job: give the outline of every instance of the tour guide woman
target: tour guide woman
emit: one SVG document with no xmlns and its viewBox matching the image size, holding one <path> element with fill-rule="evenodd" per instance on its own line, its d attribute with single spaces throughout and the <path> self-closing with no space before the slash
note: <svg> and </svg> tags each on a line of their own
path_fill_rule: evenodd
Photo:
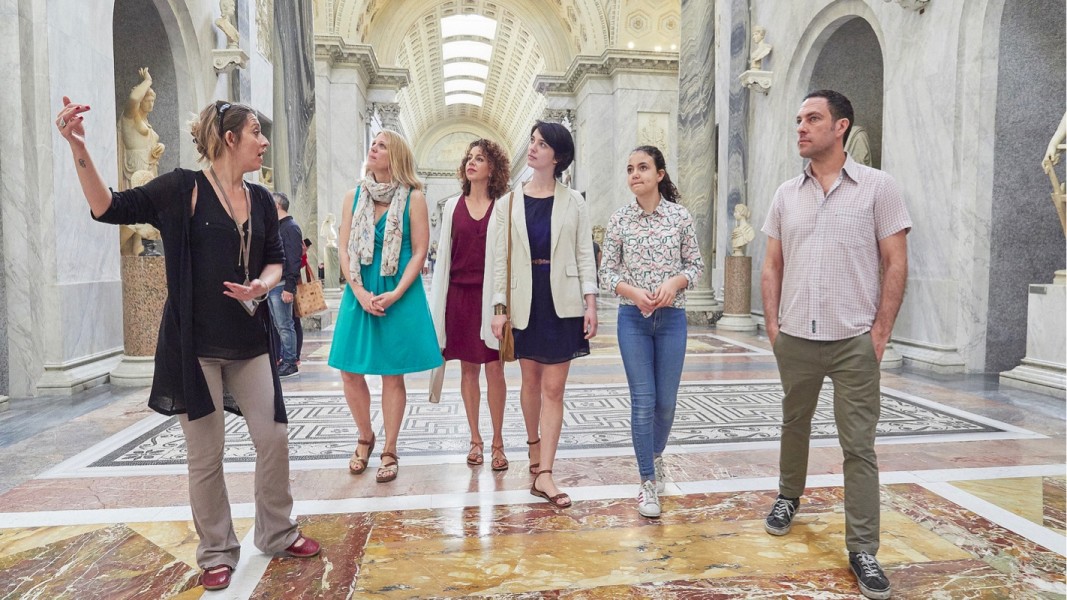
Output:
<svg viewBox="0 0 1067 600">
<path fill-rule="evenodd" d="M 243 174 L 260 170 L 268 142 L 251 107 L 218 101 L 204 108 L 190 128 L 201 158 L 209 167 L 199 171 L 176 169 L 141 186 L 117 193 L 109 191 L 86 149 L 84 114 L 90 107 L 65 99 L 55 123 L 71 148 L 81 186 L 95 220 L 115 224 L 150 223 L 160 231 L 165 250 L 168 298 L 162 313 L 149 406 L 162 414 L 178 416 L 187 442 L 190 504 L 198 536 L 197 563 L 204 570 L 199 580 L 206 589 L 226 588 L 239 558 L 240 544 L 234 533 L 223 471 L 224 409 L 245 417 L 257 455 L 255 474 L 255 545 L 264 552 L 306 558 L 319 554 L 319 543 L 301 534 L 290 514 L 294 503 L 290 491 L 286 414 L 271 349 L 269 310 L 257 304 L 281 278 L 283 257 L 276 210 L 267 189 L 243 181 Z M 232 394 L 232 401 L 223 398 L 223 386 Z"/>
</svg>

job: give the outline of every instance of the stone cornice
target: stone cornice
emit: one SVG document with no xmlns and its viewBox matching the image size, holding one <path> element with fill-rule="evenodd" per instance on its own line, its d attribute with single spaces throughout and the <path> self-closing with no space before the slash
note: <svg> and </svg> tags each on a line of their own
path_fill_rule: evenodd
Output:
<svg viewBox="0 0 1067 600">
<path fill-rule="evenodd" d="M 629 50 L 610 49 L 599 56 L 581 55 L 575 57 L 567 71 L 561 75 L 540 75 L 535 78 L 534 85 L 538 92 L 544 94 L 573 94 L 588 77 L 610 77 L 619 72 L 635 72 L 661 74 L 677 74 L 679 67 L 679 54 L 675 52 L 656 52 Z"/>
<path fill-rule="evenodd" d="M 398 90 L 408 85 L 410 78 L 408 69 L 380 67 L 372 46 L 364 44 L 349 44 L 340 35 L 326 34 L 315 34 L 315 59 L 327 61 L 332 67 L 345 66 L 357 68 L 365 75 L 368 85 L 393 88 Z"/>
<path fill-rule="evenodd" d="M 457 175 L 456 170 L 423 169 L 418 169 L 417 173 L 420 177 L 427 178 L 443 178 L 456 179 Z"/>
</svg>

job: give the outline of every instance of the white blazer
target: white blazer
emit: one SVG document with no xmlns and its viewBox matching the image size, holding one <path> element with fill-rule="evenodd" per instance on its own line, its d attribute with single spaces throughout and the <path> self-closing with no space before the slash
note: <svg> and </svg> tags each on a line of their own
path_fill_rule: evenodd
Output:
<svg viewBox="0 0 1067 600">
<path fill-rule="evenodd" d="M 446 347 L 445 316 L 447 310 L 468 310 L 468 307 L 446 307 L 450 276 L 453 215 L 458 206 L 462 195 L 447 202 L 443 208 L 436 263 L 432 277 L 430 307 L 439 346 L 442 350 Z M 498 340 L 492 335 L 491 324 L 493 309 L 490 301 L 493 275 L 493 258 L 491 252 L 496 233 L 495 219 L 491 214 L 486 237 L 485 275 L 483 281 L 481 326 L 480 335 L 484 342 L 492 349 L 498 349 Z"/>
<path fill-rule="evenodd" d="M 583 317 L 585 308 L 584 295 L 597 293 L 595 266 L 592 243 L 592 232 L 585 200 L 580 194 L 557 181 L 554 194 L 551 222 L 550 280 L 552 296 L 557 316 L 564 318 Z M 523 190 L 521 184 L 513 189 L 514 199 L 511 213 L 512 225 L 511 229 L 512 241 L 511 289 L 512 295 L 511 317 L 513 328 L 524 329 L 528 326 L 532 296 L 532 259 L 526 221 Z M 506 303 L 507 233 L 509 194 L 498 200 L 494 211 L 495 231 L 492 305 Z"/>
</svg>

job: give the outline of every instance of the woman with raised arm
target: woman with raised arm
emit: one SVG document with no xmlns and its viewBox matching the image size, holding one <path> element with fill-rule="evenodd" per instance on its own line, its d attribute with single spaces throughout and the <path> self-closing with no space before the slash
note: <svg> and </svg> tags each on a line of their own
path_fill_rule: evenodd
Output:
<svg viewBox="0 0 1067 600">
<path fill-rule="evenodd" d="M 414 157 L 406 139 L 392 130 L 382 130 L 372 141 L 366 161 L 366 175 L 343 201 L 339 254 L 341 270 L 347 283 L 338 314 L 328 364 L 341 371 L 345 396 L 358 429 L 357 446 L 348 466 L 352 475 L 364 473 L 377 442 L 370 414 L 370 392 L 364 375 L 373 374 L 382 376 L 381 404 L 386 438 L 376 479 L 379 484 L 395 480 L 398 473 L 397 441 L 406 405 L 404 374 L 432 369 L 442 363 L 420 274 L 429 246 L 428 209 L 421 184 L 416 178 Z"/>
<path fill-rule="evenodd" d="M 500 340 L 510 316 L 522 377 L 520 400 L 530 447 L 530 472 L 535 475 L 530 493 L 543 498 L 557 508 L 570 507 L 571 498 L 559 489 L 551 475 L 562 428 L 564 391 L 571 359 L 589 354 L 589 340 L 597 334 L 596 283 L 591 230 L 585 200 L 578 192 L 563 185 L 558 179 L 574 159 L 574 143 L 569 131 L 559 123 L 537 122 L 531 130 L 527 162 L 534 175 L 498 202 L 493 214 L 498 226 L 494 244 L 493 335 Z M 509 235 L 511 244 L 511 282 L 507 281 Z M 507 304 L 508 287 L 511 291 L 511 303 Z"/>
<path fill-rule="evenodd" d="M 510 169 L 507 155 L 499 145 L 487 139 L 479 139 L 470 143 L 458 171 L 463 194 L 444 204 L 438 258 L 432 281 L 432 311 L 439 344 L 445 360 L 459 360 L 461 369 L 461 394 L 471 433 L 470 449 L 466 459 L 468 465 L 476 466 L 484 464 L 484 444 L 479 429 L 480 388 L 479 373 L 484 363 L 487 385 L 487 398 L 492 424 L 491 465 L 492 471 L 503 471 L 509 468 L 502 434 L 506 389 L 503 367 L 491 330 L 492 253 L 487 251 L 487 242 L 495 239 L 495 223 L 492 216 L 495 200 L 507 192 Z"/>
<path fill-rule="evenodd" d="M 704 272 L 690 212 L 676 201 L 680 194 L 667 173 L 663 153 L 655 146 L 642 146 L 632 150 L 626 169 L 628 185 L 635 196 L 633 201 L 614 212 L 606 230 L 600 275 L 605 288 L 619 297 L 617 336 L 631 396 L 631 430 L 641 483 L 637 494 L 639 514 L 649 518 L 658 518 L 662 512 L 658 494 L 665 488 L 663 454 L 673 423 L 686 346 L 687 326 L 685 311 L 685 290 Z"/>
<path fill-rule="evenodd" d="M 113 224 L 150 223 L 160 231 L 166 254 L 167 297 L 161 320 L 149 406 L 161 414 L 177 415 L 186 439 L 190 503 L 200 541 L 196 553 L 203 587 L 213 590 L 228 587 L 242 547 L 234 532 L 223 471 L 224 410 L 244 417 L 256 451 L 255 484 L 255 545 L 264 552 L 303 558 L 318 555 L 319 543 L 301 534 L 291 515 L 293 501 L 290 489 L 286 411 L 271 349 L 272 326 L 267 308 L 258 304 L 281 277 L 283 254 L 278 233 L 278 217 L 269 191 L 243 180 L 243 174 L 260 170 L 268 143 L 252 108 L 219 100 L 206 106 L 190 127 L 202 162 L 208 163 L 203 170 L 176 169 L 142 186 L 116 193 L 109 191 L 86 149 L 84 119 L 89 106 L 73 103 L 67 97 L 55 123 L 71 149 L 82 189 L 95 220 Z"/>
</svg>

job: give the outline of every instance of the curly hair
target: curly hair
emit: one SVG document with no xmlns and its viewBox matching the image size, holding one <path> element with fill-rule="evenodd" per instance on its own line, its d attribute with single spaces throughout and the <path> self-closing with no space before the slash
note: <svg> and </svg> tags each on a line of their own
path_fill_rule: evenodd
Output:
<svg viewBox="0 0 1067 600">
<path fill-rule="evenodd" d="M 480 138 L 470 143 L 458 168 L 457 175 L 462 185 L 462 191 L 463 195 L 469 195 L 471 190 L 471 183 L 467 178 L 465 170 L 471 150 L 476 147 L 480 148 L 490 166 L 490 174 L 487 186 L 487 191 L 490 198 L 495 199 L 501 197 L 507 191 L 510 172 L 510 162 L 506 153 L 499 145 L 492 141 L 484 138 Z"/>
</svg>

